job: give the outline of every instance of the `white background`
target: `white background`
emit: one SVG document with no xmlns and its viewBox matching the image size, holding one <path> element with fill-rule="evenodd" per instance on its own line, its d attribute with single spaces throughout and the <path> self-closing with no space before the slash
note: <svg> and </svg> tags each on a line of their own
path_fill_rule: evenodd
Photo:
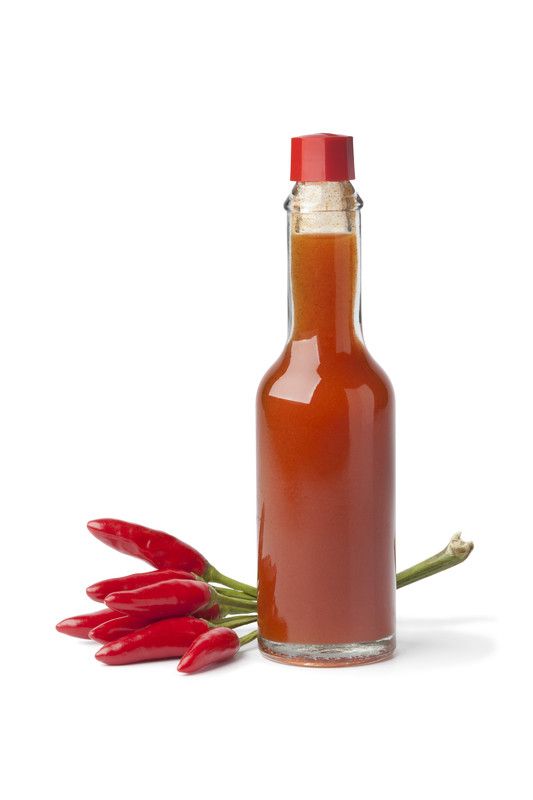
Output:
<svg viewBox="0 0 533 800">
<path fill-rule="evenodd" d="M 531 612 L 531 296 L 532 244 L 531 8 L 524 2 L 201 2 L 19 2 L 1 4 L 0 49 L 2 490 L 3 698 L 1 714 L 7 733 L 1 779 L 8 797 L 101 798 L 181 796 L 255 797 L 390 796 L 402 793 L 411 798 L 527 796 L 527 753 L 520 726 L 527 716 Z M 441 549 L 457 528 L 477 546 L 465 565 L 398 593 L 398 656 L 388 663 L 351 670 L 300 670 L 266 662 L 253 647 L 228 666 L 189 678 L 177 674 L 174 662 L 106 669 L 92 658 L 95 646 L 56 634 L 55 621 L 93 608 L 83 588 L 98 579 L 143 568 L 101 545 L 83 528 L 87 519 L 112 515 L 168 530 L 197 545 L 218 568 L 252 582 L 255 575 L 254 394 L 259 378 L 280 351 L 286 334 L 285 196 L 289 193 L 289 137 L 324 130 L 355 135 L 357 188 L 363 198 L 363 318 L 367 345 L 395 383 L 398 420 L 397 566 L 401 569 Z"/>
</svg>

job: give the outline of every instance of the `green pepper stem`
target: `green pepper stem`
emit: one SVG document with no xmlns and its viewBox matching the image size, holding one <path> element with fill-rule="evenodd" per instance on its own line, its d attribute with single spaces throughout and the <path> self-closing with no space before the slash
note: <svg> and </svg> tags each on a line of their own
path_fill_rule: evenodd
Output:
<svg viewBox="0 0 533 800">
<path fill-rule="evenodd" d="M 255 630 L 249 633 L 242 637 L 240 637 L 240 645 L 241 647 L 257 638 L 258 634 L 258 630 L 256 628 Z"/>
<path fill-rule="evenodd" d="M 241 591 L 218 586 L 214 586 L 217 592 L 225 597 L 245 599 L 252 599 L 249 595 Z"/>
<path fill-rule="evenodd" d="M 212 624 L 216 627 L 220 627 L 235 628 L 241 626 L 247 625 L 257 621 L 257 615 L 241 615 L 237 616 L 225 618 Z"/>
<path fill-rule="evenodd" d="M 214 587 L 211 587 L 213 601 L 217 603 L 220 606 L 224 613 L 235 611 L 246 611 L 249 613 L 255 613 L 257 609 L 257 605 L 256 601 L 250 598 L 226 597 L 218 593 Z"/>
<path fill-rule="evenodd" d="M 433 575 L 457 565 L 467 559 L 474 547 L 473 543 L 463 541 L 460 533 L 455 533 L 445 548 L 436 554 L 396 574 L 396 585 L 398 589 Z M 252 587 L 225 577 L 212 567 L 209 567 L 209 578 L 206 574 L 205 579 L 214 580 L 220 583 L 226 582 L 235 588 L 212 588 L 217 592 L 218 601 L 225 613 L 232 613 L 232 611 L 247 611 L 252 614 L 257 610 L 256 601 L 251 598 L 257 596 L 257 590 Z"/>
<path fill-rule="evenodd" d="M 456 533 L 452 537 L 446 548 L 433 556 L 401 572 L 397 573 L 396 580 L 397 589 L 452 567 L 467 559 L 474 546 L 472 542 L 466 542 L 461 539 L 461 533 Z"/>
<path fill-rule="evenodd" d="M 240 582 L 222 574 L 216 568 L 211 565 L 209 565 L 204 575 L 203 574 L 204 580 L 222 584 L 231 588 L 239 590 L 251 597 L 256 598 L 257 596 L 257 588 L 245 583 Z"/>
</svg>

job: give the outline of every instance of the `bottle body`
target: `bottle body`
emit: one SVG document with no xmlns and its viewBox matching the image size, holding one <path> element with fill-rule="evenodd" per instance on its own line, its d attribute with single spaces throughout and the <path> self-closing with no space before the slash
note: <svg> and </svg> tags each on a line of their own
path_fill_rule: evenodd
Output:
<svg viewBox="0 0 533 800">
<path fill-rule="evenodd" d="M 264 377 L 257 393 L 257 459 L 259 547 L 258 584 L 259 646 L 267 656 L 290 663 L 328 666 L 368 662 L 387 658 L 394 649 L 395 560 L 394 555 L 394 398 L 390 381 L 366 351 L 359 324 L 359 200 L 348 182 L 333 184 L 297 184 L 289 201 L 289 277 L 291 313 L 289 339 L 281 356 Z"/>
</svg>

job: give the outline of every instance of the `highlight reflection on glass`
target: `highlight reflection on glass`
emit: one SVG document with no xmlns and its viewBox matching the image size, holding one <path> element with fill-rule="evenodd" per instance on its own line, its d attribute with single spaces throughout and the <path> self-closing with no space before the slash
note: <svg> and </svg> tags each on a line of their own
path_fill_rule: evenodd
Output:
<svg viewBox="0 0 533 800">
<path fill-rule="evenodd" d="M 269 392 L 270 396 L 301 403 L 307 403 L 311 402 L 313 394 L 321 379 L 318 370 L 320 360 L 317 335 L 310 338 L 294 341 L 290 345 L 290 355 L 286 370 L 272 385 Z"/>
</svg>

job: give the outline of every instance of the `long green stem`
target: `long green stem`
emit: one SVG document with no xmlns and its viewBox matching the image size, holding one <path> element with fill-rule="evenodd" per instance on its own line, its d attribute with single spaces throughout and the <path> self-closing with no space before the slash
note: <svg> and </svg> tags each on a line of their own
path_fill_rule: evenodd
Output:
<svg viewBox="0 0 533 800">
<path fill-rule="evenodd" d="M 231 588 L 239 590 L 252 597 L 257 597 L 257 588 L 248 584 L 237 581 L 219 572 L 216 568 L 210 565 L 204 575 L 204 579 L 210 582 L 220 583 Z"/>
<path fill-rule="evenodd" d="M 255 630 L 249 633 L 242 637 L 240 637 L 240 643 L 241 647 L 257 638 L 258 634 L 258 630 L 256 628 Z"/>
<path fill-rule="evenodd" d="M 412 583 L 420 580 L 452 567 L 464 561 L 470 554 L 474 546 L 472 542 L 466 542 L 461 539 L 461 533 L 455 533 L 446 547 L 435 555 L 401 572 L 397 573 L 396 580 L 396 584 L 397 588 L 401 588 Z"/>
<path fill-rule="evenodd" d="M 257 606 L 256 601 L 250 598 L 226 597 L 220 594 L 213 588 L 215 601 L 225 612 L 232 611 L 247 611 L 250 613 L 255 613 Z"/>
<path fill-rule="evenodd" d="M 214 625 L 220 627 L 234 628 L 245 625 L 250 624 L 257 621 L 257 615 L 242 615 L 240 616 L 236 616 L 223 619 Z"/>
<path fill-rule="evenodd" d="M 216 586 L 216 591 L 225 597 L 245 599 L 252 599 L 249 595 L 239 590 L 237 590 Z"/>
<path fill-rule="evenodd" d="M 427 559 L 412 566 L 396 574 L 396 585 L 398 589 L 455 566 L 467 559 L 474 547 L 473 543 L 462 541 L 460 533 L 455 533 L 446 547 L 441 551 Z M 238 588 L 220 588 L 216 589 L 219 596 L 219 604 L 227 611 L 233 610 L 254 613 L 257 608 L 256 602 L 251 596 L 252 587 L 232 581 L 236 587 L 247 586 L 246 590 Z M 222 583 L 223 576 L 211 567 L 212 572 L 209 580 L 216 580 Z"/>
</svg>

